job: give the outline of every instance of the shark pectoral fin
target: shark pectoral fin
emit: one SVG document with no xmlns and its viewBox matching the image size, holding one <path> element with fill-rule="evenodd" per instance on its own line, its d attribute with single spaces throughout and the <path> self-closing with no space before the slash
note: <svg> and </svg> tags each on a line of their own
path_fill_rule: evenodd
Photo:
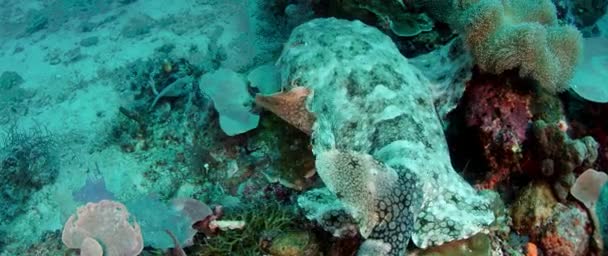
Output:
<svg viewBox="0 0 608 256">
<path fill-rule="evenodd" d="M 311 91 L 311 90 L 305 87 L 296 87 L 286 92 L 281 92 L 270 95 L 256 95 L 255 100 L 256 104 L 272 112 L 290 124 L 310 135 L 312 133 L 312 129 L 315 119 L 312 113 L 309 112 L 306 107 L 306 100 Z"/>
<path fill-rule="evenodd" d="M 413 229 L 416 215 L 422 203 L 422 196 L 417 178 L 414 174 L 404 170 L 399 172 L 375 160 L 370 155 L 351 151 L 343 152 L 334 149 L 322 153 L 317 156 L 317 169 L 319 175 L 326 185 L 349 210 L 357 222 L 361 235 L 375 245 L 383 245 L 379 247 L 371 246 L 375 248 L 388 248 L 388 253 L 374 255 L 403 255 Z"/>
</svg>

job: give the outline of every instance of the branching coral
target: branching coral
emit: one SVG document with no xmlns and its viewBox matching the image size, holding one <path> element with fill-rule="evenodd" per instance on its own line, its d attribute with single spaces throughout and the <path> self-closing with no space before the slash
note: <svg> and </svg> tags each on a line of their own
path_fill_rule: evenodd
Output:
<svg viewBox="0 0 608 256">
<path fill-rule="evenodd" d="M 518 69 L 520 77 L 530 77 L 539 82 L 540 85 L 552 92 L 559 92 L 567 89 L 582 51 L 582 37 L 580 32 L 573 26 L 558 24 L 555 7 L 550 0 L 531 1 L 523 0 L 468 0 L 464 1 L 423 1 L 419 4 L 438 20 L 449 24 L 454 29 L 463 34 L 466 42 L 470 48 L 477 64 L 482 71 L 499 74 L 512 69 Z"/>
</svg>

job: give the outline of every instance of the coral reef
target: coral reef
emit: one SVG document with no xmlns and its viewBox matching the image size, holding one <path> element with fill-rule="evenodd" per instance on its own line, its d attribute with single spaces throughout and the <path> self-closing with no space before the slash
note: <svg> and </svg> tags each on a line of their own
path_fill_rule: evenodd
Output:
<svg viewBox="0 0 608 256">
<path fill-rule="evenodd" d="M 0 128 L 7 133 L 0 137 L 0 235 L 0 255 L 215 255 L 340 256 L 465 255 L 562 256 L 604 255 L 608 236 L 608 108 L 605 82 L 607 17 L 597 20 L 607 10 L 607 0 L 260 0 L 244 1 L 206 0 L 178 1 L 89 0 L 31 1 L 3 0 L 0 19 Z"/>
<path fill-rule="evenodd" d="M 568 188 L 574 184 L 574 179 L 573 172 L 576 169 L 583 170 L 592 166 L 597 159 L 598 149 L 598 144 L 591 136 L 587 136 L 577 139 L 571 139 L 566 132 L 560 127 L 560 123 L 548 124 L 542 120 L 536 120 L 532 126 L 532 132 L 534 140 L 536 146 L 533 151 L 534 157 L 540 165 L 537 166 L 543 175 L 555 177 L 558 181 L 553 185 L 559 199 L 563 202 L 568 193 Z"/>
<path fill-rule="evenodd" d="M 565 20 L 576 25 L 580 29 L 584 31 L 592 30 L 597 21 L 606 13 L 608 6 L 608 1 L 602 0 L 581 0 L 567 1 L 559 0 L 561 1 L 554 0 L 554 2 L 558 8 L 558 10 L 562 9 L 563 15 Z"/>
<path fill-rule="evenodd" d="M 513 221 L 513 229 L 519 234 L 525 234 L 529 236 L 532 242 L 539 244 L 543 251 L 547 255 L 585 255 L 589 248 L 590 235 L 589 234 L 590 219 L 584 210 L 572 203 L 564 204 L 557 202 L 557 198 L 553 194 L 551 187 L 547 182 L 534 182 L 527 186 L 520 194 L 511 207 L 511 214 Z"/>
</svg>

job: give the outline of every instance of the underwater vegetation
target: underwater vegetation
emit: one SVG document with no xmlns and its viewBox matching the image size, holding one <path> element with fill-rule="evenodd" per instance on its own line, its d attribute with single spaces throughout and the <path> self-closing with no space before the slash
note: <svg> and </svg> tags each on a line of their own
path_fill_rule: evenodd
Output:
<svg viewBox="0 0 608 256">
<path fill-rule="evenodd" d="M 52 134 L 42 126 L 37 126 L 31 129 L 24 129 L 15 125 L 1 135 L 0 140 L 0 179 L 3 181 L 0 187 L 0 230 L 5 228 L 11 220 L 27 210 L 21 207 L 35 191 L 39 190 L 44 186 L 53 183 L 57 176 L 59 167 L 57 152 L 60 146 L 59 136 Z"/>
<path fill-rule="evenodd" d="M 225 232 L 220 235 L 205 238 L 201 246 L 201 252 L 194 254 L 203 256 L 212 255 L 258 255 L 262 252 L 260 243 L 273 243 L 268 241 L 264 242 L 269 237 L 276 236 L 276 234 L 291 232 L 289 230 L 296 227 L 297 216 L 293 208 L 272 201 L 268 202 L 257 200 L 246 206 L 226 211 L 224 218 L 239 220 L 244 221 L 248 227 L 243 230 L 233 230 Z M 271 249 L 273 245 L 264 245 L 267 249 Z M 297 237 L 292 239 L 299 239 Z"/>
<path fill-rule="evenodd" d="M 3 0 L 0 13 L 0 69 L 0 255 L 81 255 L 130 256 L 141 255 L 404 256 L 514 255 L 579 256 L 608 254 L 608 82 L 608 0 L 561 0 L 256 0 L 112 1 L 90 0 Z"/>
</svg>

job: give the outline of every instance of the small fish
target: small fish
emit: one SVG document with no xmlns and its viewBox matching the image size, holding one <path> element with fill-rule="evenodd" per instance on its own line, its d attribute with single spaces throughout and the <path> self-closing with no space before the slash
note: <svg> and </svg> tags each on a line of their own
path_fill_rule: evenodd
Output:
<svg viewBox="0 0 608 256">
<path fill-rule="evenodd" d="M 174 234 L 169 230 L 165 230 L 165 231 L 171 238 L 174 244 L 175 245 L 173 249 L 171 249 L 171 256 L 187 256 L 187 255 L 183 249 L 181 247 L 179 242 Z"/>
</svg>

